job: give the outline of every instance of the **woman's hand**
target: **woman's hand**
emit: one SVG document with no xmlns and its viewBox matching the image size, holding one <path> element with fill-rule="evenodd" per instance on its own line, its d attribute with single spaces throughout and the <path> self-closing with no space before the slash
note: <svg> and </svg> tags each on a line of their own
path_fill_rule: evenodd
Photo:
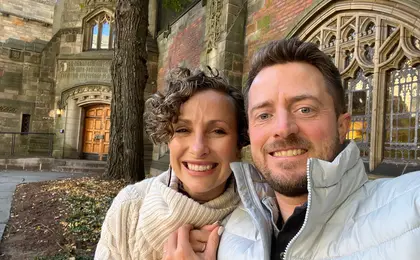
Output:
<svg viewBox="0 0 420 260">
<path fill-rule="evenodd" d="M 216 260 L 217 250 L 220 238 L 223 231 L 223 227 L 221 226 L 214 228 L 214 226 L 212 231 L 205 230 L 210 233 L 206 244 L 202 242 L 197 244 L 193 247 L 205 248 L 203 252 L 195 252 L 191 243 L 191 234 L 194 236 L 201 237 L 199 240 L 203 237 L 204 232 L 200 233 L 190 233 L 193 231 L 193 226 L 188 224 L 179 228 L 178 230 L 171 234 L 169 238 L 164 247 L 164 251 L 163 258 L 165 260 Z M 207 246 L 202 246 L 201 244 L 205 244 Z M 202 231 L 203 229 L 199 230 Z"/>
<path fill-rule="evenodd" d="M 203 226 L 201 229 L 195 229 L 191 230 L 189 234 L 190 234 L 189 240 L 194 252 L 204 252 L 206 248 L 208 240 L 212 231 L 220 226 L 217 222 L 215 224 Z"/>
</svg>

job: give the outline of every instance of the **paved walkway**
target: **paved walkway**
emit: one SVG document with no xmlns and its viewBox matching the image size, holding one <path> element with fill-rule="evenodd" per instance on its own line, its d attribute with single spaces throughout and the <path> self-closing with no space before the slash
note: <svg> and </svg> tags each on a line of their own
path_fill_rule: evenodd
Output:
<svg viewBox="0 0 420 260">
<path fill-rule="evenodd" d="M 13 195 L 17 185 L 21 183 L 37 182 L 42 181 L 59 179 L 63 179 L 71 177 L 80 177 L 85 176 L 88 174 L 72 173 L 44 172 L 18 171 L 0 171 L 0 241 L 9 218 L 11 206 Z"/>
</svg>

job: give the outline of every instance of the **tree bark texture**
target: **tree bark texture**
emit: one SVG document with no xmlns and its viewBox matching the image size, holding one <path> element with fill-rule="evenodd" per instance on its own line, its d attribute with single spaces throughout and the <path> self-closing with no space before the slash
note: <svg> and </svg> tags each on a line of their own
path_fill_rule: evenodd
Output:
<svg viewBox="0 0 420 260">
<path fill-rule="evenodd" d="M 111 68 L 113 89 L 113 93 L 111 103 L 111 123 L 110 144 L 107 165 L 106 177 L 116 179 L 124 179 L 130 182 L 135 182 L 144 179 L 145 175 L 144 170 L 143 129 L 144 91 L 148 77 L 146 43 L 148 31 L 148 0 L 118 0 L 115 13 L 115 38 L 114 55 Z"/>
</svg>

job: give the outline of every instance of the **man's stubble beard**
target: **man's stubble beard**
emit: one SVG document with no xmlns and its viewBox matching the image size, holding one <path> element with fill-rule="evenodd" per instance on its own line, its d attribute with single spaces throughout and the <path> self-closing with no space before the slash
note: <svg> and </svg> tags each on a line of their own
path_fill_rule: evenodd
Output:
<svg viewBox="0 0 420 260">
<path fill-rule="evenodd" d="M 291 174 L 301 176 L 296 178 L 286 178 L 282 177 L 282 174 L 273 174 L 271 170 L 268 167 L 264 157 L 262 162 L 258 160 L 254 160 L 255 165 L 264 177 L 269 185 L 277 192 L 288 197 L 297 197 L 308 193 L 307 186 L 307 168 L 305 163 L 305 172 L 296 172 Z M 280 149 L 289 146 L 296 146 L 303 147 L 314 154 L 310 154 L 310 158 L 316 158 L 328 161 L 332 161 L 338 154 L 341 148 L 338 131 L 338 129 L 335 135 L 331 142 L 327 143 L 320 148 L 322 149 L 313 151 L 314 147 L 312 143 L 296 135 L 291 135 L 285 140 L 275 142 L 264 146 L 263 151 L 264 156 L 270 156 L 265 150 Z M 279 167 L 284 171 L 294 171 L 299 167 L 298 162 L 289 162 L 285 163 L 279 164 L 276 166 Z"/>
</svg>

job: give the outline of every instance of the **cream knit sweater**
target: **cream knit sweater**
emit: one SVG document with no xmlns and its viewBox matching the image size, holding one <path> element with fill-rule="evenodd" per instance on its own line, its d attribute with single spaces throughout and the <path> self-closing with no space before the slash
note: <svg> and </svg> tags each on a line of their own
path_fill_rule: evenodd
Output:
<svg viewBox="0 0 420 260">
<path fill-rule="evenodd" d="M 126 187 L 117 195 L 108 211 L 102 227 L 101 237 L 96 249 L 95 260 L 121 259 L 126 260 L 153 260 L 162 259 L 163 246 L 170 234 L 184 224 L 191 224 L 197 227 L 210 224 L 222 219 L 234 210 L 238 204 L 240 199 L 234 188 L 234 181 L 221 196 L 204 204 L 200 204 L 192 199 L 178 192 L 178 180 L 173 173 L 170 179 L 171 181 L 168 187 L 169 177 L 168 171 L 158 176 Z"/>
</svg>

